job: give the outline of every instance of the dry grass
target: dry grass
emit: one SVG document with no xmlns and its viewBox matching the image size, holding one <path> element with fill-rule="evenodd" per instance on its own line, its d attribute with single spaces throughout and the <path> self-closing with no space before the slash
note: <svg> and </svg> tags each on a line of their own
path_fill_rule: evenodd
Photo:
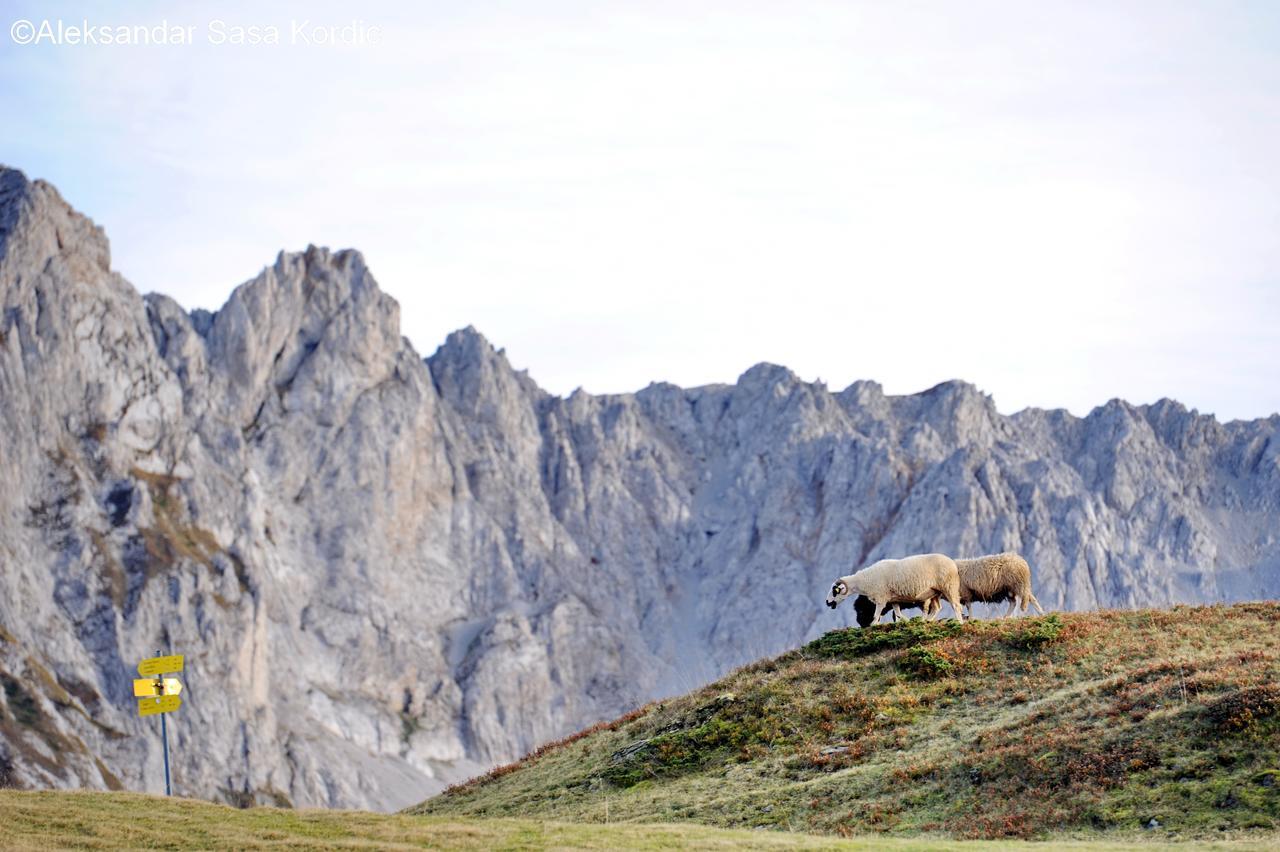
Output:
<svg viewBox="0 0 1280 852">
<path fill-rule="evenodd" d="M 726 830 L 687 824 L 646 825 L 642 824 L 578 825 L 529 819 L 486 820 L 375 814 L 366 812 L 254 808 L 241 810 L 201 801 L 117 793 L 27 792 L 0 791 L 0 846 L 7 850 L 85 849 L 206 849 L 210 850 L 431 849 L 498 850 L 583 849 L 610 850 L 818 850 L 967 850 L 977 845 L 934 839 L 925 840 L 866 838 L 846 840 L 775 831 Z M 1097 844 L 1044 844 L 1037 849 L 1096 849 Z M 1007 843 L 981 847 L 1013 849 L 1023 844 Z M 1151 850 L 1150 845 L 1105 847 Z M 1263 848 L 1234 843 L 1232 849 Z"/>
<path fill-rule="evenodd" d="M 145 483 L 152 497 L 154 526 L 140 528 L 148 557 L 148 564 L 157 566 L 156 571 L 167 570 L 182 558 L 213 568 L 212 558 L 222 550 L 212 532 L 185 522 L 186 511 L 180 500 L 172 495 L 171 490 L 180 480 L 173 476 L 148 472 L 136 467 L 130 471 L 134 478 Z"/>
</svg>

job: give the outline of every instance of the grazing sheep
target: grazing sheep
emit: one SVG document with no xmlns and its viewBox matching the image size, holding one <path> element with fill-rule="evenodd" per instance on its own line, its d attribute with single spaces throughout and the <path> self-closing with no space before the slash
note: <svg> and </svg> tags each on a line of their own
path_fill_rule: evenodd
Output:
<svg viewBox="0 0 1280 852">
<path fill-rule="evenodd" d="M 959 580 L 955 562 L 949 557 L 937 553 L 882 560 L 851 575 L 841 577 L 836 580 L 826 601 L 827 606 L 833 609 L 849 595 L 865 595 L 874 606 L 874 612 L 881 612 L 886 606 L 923 605 L 936 597 L 944 599 L 953 606 L 957 620 L 963 622 L 959 592 Z M 934 617 L 940 615 L 940 605 Z"/>
<path fill-rule="evenodd" d="M 967 608 L 967 614 L 972 615 L 972 603 L 977 602 L 997 604 L 1008 600 L 1010 604 L 1003 617 L 1007 617 L 1020 605 L 1023 612 L 1028 611 L 1028 605 L 1033 605 L 1039 614 L 1044 612 L 1031 590 L 1031 573 L 1027 561 L 1017 553 L 1004 552 L 975 558 L 955 560 L 960 579 L 960 599 Z"/>
</svg>

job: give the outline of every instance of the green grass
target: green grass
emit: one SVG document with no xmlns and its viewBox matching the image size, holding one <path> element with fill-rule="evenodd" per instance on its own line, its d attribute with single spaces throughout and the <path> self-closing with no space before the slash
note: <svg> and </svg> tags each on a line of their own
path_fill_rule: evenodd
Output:
<svg viewBox="0 0 1280 852">
<path fill-rule="evenodd" d="M 520 817 L 572 822 L 686 823 L 853 836 L 1139 842 L 1252 838 L 1264 845 L 1280 841 L 1280 607 L 1269 603 L 1150 611 L 1085 613 L 966 623 L 912 621 L 829 633 L 804 648 L 742 668 L 708 687 L 590 729 L 410 810 L 439 817 Z"/>
<path fill-rule="evenodd" d="M 915 852 L 922 850 L 1020 849 L 1026 844 L 1016 841 L 979 844 L 938 839 L 832 838 L 799 833 L 721 829 L 689 824 L 576 824 L 530 819 L 475 819 L 325 810 L 238 809 L 202 801 L 119 793 L 0 791 L 0 847 L 11 850 L 86 849 L 204 849 L 217 850 L 388 849 L 537 850 L 541 849 L 732 850 L 845 850 L 861 852 L 882 849 Z M 1122 844 L 1056 842 L 1036 845 L 1036 852 L 1058 850 L 1131 849 L 1145 852 L 1166 847 L 1162 843 Z M 1263 841 L 1195 844 L 1194 848 L 1267 849 Z"/>
</svg>

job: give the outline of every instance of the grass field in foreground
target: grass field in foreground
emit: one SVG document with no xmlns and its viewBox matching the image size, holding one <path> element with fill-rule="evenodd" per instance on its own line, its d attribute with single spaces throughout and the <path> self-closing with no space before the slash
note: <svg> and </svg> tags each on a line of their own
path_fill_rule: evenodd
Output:
<svg viewBox="0 0 1280 852">
<path fill-rule="evenodd" d="M 1130 849 L 1151 852 L 1162 848 L 1252 850 L 1275 848 L 1278 838 L 1171 846 L 1163 843 L 1028 843 L 1016 841 L 977 843 L 924 838 L 910 839 L 875 837 L 844 839 L 775 831 L 727 830 L 687 824 L 574 824 L 522 819 L 473 819 L 374 814 L 366 812 L 256 808 L 242 810 L 201 801 L 120 793 L 0 791 L 0 848 L 18 850 L 77 848 L 102 849 L 483 849 L 487 850 L 616 849 L 902 850 L 1030 849 L 1039 852 L 1058 850 Z"/>
</svg>

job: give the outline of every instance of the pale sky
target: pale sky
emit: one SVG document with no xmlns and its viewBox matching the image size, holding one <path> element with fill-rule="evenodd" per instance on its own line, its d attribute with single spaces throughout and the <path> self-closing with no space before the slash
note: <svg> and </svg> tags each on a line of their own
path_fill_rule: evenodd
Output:
<svg viewBox="0 0 1280 852">
<path fill-rule="evenodd" d="M 403 333 L 427 356 L 456 328 L 472 323 L 552 393 L 633 391 L 659 379 L 685 385 L 732 381 L 755 362 L 774 361 L 837 389 L 864 378 L 904 394 L 960 377 L 991 393 L 1004 413 L 1032 405 L 1083 413 L 1117 395 L 1140 404 L 1168 396 L 1224 419 L 1266 416 L 1280 407 L 1280 2 L 688 2 L 668 3 L 371 3 L 290 5 L 141 3 L 114 12 L 88 4 L 4 3 L 0 54 L 0 161 L 55 183 L 72 204 L 107 228 L 116 268 L 141 290 L 168 293 L 188 307 L 214 308 L 284 249 L 358 247 L 383 288 L 401 302 Z M 82 26 L 159 24 L 193 27 L 195 45 L 15 44 L 17 21 Z M 292 44 L 294 21 L 378 31 L 356 45 Z M 278 27 L 283 45 L 234 46 L 209 42 L 235 26 Z"/>
</svg>

